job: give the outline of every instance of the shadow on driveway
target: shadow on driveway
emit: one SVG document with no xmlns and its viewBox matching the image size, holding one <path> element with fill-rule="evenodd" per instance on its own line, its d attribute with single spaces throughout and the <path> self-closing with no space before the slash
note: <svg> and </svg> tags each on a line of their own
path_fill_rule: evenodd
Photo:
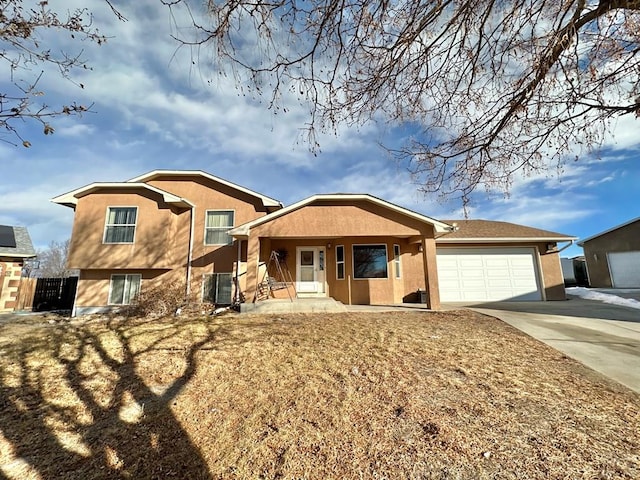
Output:
<svg viewBox="0 0 640 480">
<path fill-rule="evenodd" d="M 604 303 L 599 301 L 587 300 L 577 297 L 569 296 L 569 300 L 563 301 L 533 302 L 510 302 L 458 303 L 449 303 L 444 306 L 448 308 L 462 308 L 460 307 L 496 310 L 558 316 L 611 320 L 640 323 L 640 309 Z"/>
</svg>

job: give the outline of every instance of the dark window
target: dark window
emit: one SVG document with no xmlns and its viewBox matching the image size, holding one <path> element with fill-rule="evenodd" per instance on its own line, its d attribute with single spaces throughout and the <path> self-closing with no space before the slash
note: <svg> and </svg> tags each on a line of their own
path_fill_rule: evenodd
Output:
<svg viewBox="0 0 640 480">
<path fill-rule="evenodd" d="M 354 278 L 358 279 L 373 278 L 387 278 L 387 258 L 386 245 L 353 245 L 353 258 Z"/>
<path fill-rule="evenodd" d="M 232 302 L 232 273 L 215 273 L 205 275 L 203 289 L 203 301 L 210 302 L 219 305 L 230 305 Z"/>
<path fill-rule="evenodd" d="M 0 225 L 0 247 L 16 248 L 16 242 L 13 227 L 9 226 L 4 226 Z"/>
</svg>

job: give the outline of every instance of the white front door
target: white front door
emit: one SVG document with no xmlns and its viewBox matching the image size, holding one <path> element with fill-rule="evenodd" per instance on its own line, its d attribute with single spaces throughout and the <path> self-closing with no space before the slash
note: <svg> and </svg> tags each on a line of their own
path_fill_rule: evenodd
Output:
<svg viewBox="0 0 640 480">
<path fill-rule="evenodd" d="M 326 290 L 325 287 L 325 251 L 324 247 L 297 247 L 296 274 L 296 288 L 298 293 L 319 294 L 324 294 Z"/>
</svg>

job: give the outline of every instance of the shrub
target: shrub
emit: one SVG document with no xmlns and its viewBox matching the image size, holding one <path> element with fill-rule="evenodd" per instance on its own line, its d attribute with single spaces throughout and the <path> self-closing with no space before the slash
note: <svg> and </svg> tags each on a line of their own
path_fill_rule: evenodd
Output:
<svg viewBox="0 0 640 480">
<path fill-rule="evenodd" d="M 181 309 L 188 304 L 191 299 L 187 298 L 185 292 L 185 282 L 176 281 L 165 284 L 160 284 L 150 288 L 142 290 L 138 295 L 135 300 L 122 311 L 126 316 L 133 317 L 161 317 L 175 314 L 179 308 Z"/>
</svg>

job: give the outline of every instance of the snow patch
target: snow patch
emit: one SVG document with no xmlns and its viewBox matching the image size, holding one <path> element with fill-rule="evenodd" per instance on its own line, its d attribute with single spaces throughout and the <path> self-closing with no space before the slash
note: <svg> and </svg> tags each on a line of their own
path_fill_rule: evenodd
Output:
<svg viewBox="0 0 640 480">
<path fill-rule="evenodd" d="M 633 308 L 640 309 L 640 301 L 632 299 L 623 298 L 616 295 L 601 292 L 582 287 L 573 287 L 565 289 L 567 294 L 577 296 L 589 300 L 601 301 L 601 302 Z"/>
</svg>

